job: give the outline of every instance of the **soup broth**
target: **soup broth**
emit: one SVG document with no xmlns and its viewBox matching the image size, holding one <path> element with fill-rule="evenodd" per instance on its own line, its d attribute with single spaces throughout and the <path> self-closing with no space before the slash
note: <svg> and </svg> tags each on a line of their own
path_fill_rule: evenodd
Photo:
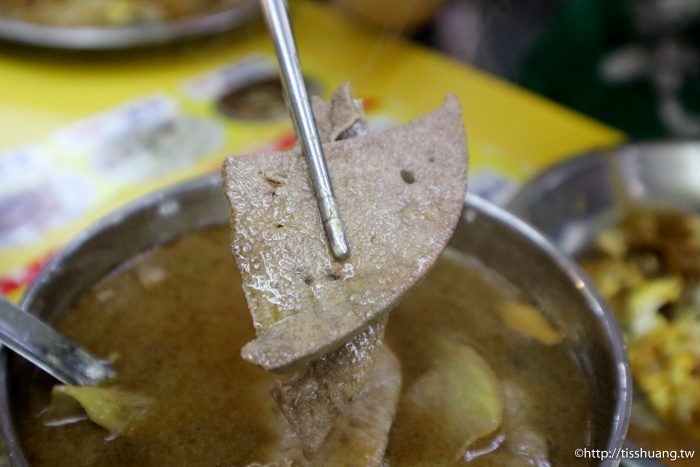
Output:
<svg viewBox="0 0 700 467">
<path fill-rule="evenodd" d="M 101 357 L 113 356 L 120 377 L 114 386 L 153 398 L 148 414 L 127 434 L 111 438 L 104 429 L 86 421 L 51 427 L 44 425 L 52 380 L 37 371 L 30 391 L 24 395 L 17 422 L 25 453 L 31 466 L 204 466 L 217 465 L 234 466 L 275 462 L 282 420 L 269 392 L 276 377 L 240 359 L 240 347 L 255 337 L 235 265 L 228 252 L 229 228 L 219 227 L 193 233 L 130 262 L 89 290 L 57 325 L 63 333 Z M 588 461 L 573 458 L 574 449 L 591 445 L 589 398 L 583 375 L 565 342 L 549 346 L 504 327 L 495 310 L 502 304 L 514 301 L 529 302 L 521 290 L 473 259 L 448 249 L 425 280 L 391 313 L 385 341 L 401 362 L 404 395 L 431 364 L 430 336 L 454 336 L 476 348 L 502 382 L 509 416 L 527 420 L 527 427 L 546 440 L 547 456 L 553 465 L 586 465 Z M 433 459 L 444 457 L 435 441 L 436 428 L 429 420 L 408 422 L 401 400 L 391 431 L 385 460 L 392 466 L 434 465 Z M 507 449 L 508 436 L 501 436 L 488 453 L 474 458 L 468 465 L 526 465 Z M 453 459 L 455 465 L 467 465 L 464 459 Z"/>
</svg>

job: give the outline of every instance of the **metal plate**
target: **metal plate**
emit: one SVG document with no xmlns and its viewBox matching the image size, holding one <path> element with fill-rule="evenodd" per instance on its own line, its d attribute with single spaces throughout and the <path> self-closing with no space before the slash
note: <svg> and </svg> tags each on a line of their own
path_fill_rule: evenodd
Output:
<svg viewBox="0 0 700 467">
<path fill-rule="evenodd" d="M 595 236 L 603 226 L 613 225 L 631 206 L 643 206 L 673 209 L 692 212 L 700 212 L 700 184 L 697 179 L 700 172 L 700 142 L 676 142 L 654 142 L 624 145 L 606 150 L 595 151 L 569 159 L 541 173 L 527 183 L 514 197 L 507 208 L 539 229 L 566 253 L 574 256 L 586 251 Z"/>
<path fill-rule="evenodd" d="M 147 23 L 135 25 L 111 27 L 64 27 L 47 25 L 0 17 L 0 39 L 36 46 L 65 49 L 86 50 L 120 49 L 159 44 L 199 36 L 212 35 L 232 29 L 248 21 L 258 14 L 259 6 L 257 0 L 242 0 L 241 3 L 221 11 L 176 21 L 160 23 Z"/>
</svg>

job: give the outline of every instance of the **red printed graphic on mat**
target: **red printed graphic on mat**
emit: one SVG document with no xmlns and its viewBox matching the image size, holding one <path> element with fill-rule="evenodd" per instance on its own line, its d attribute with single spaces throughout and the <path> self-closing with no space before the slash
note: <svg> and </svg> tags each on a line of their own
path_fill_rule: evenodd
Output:
<svg viewBox="0 0 700 467">
<path fill-rule="evenodd" d="M 0 294 L 7 295 L 30 284 L 48 262 L 53 256 L 55 252 L 51 251 L 42 256 L 28 265 L 5 276 L 0 276 Z"/>
</svg>

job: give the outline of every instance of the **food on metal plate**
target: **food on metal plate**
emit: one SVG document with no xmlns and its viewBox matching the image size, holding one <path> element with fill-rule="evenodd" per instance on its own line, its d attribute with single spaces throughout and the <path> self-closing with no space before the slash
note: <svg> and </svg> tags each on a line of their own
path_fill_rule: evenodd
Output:
<svg viewBox="0 0 700 467">
<path fill-rule="evenodd" d="M 700 314 L 700 216 L 688 213 L 641 208 L 627 214 L 618 225 L 602 231 L 596 240 L 594 249 L 581 258 L 582 264 L 611 305 L 624 331 L 635 382 L 643 396 L 647 409 L 638 404 L 633 412 L 633 423 L 662 437 L 668 432 L 663 423 L 669 424 L 700 441 Z"/>
</svg>

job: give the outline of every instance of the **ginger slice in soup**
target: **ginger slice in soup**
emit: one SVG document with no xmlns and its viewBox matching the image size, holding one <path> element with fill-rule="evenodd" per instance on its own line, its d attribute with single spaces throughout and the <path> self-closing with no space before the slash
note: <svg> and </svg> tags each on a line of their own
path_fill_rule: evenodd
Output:
<svg viewBox="0 0 700 467">
<path fill-rule="evenodd" d="M 152 401 L 149 397 L 129 392 L 99 387 L 83 387 L 59 385 L 53 387 L 51 394 L 51 401 L 47 414 L 47 425 L 61 425 L 87 419 L 116 435 L 123 434 L 130 430 L 135 422 L 143 418 Z"/>
<path fill-rule="evenodd" d="M 486 360 L 472 347 L 453 337 L 434 338 L 435 359 L 434 365 L 415 382 L 408 392 L 403 402 L 403 416 L 401 422 L 421 431 L 417 436 L 427 436 L 422 431 L 429 425 L 432 432 L 430 441 L 440 453 L 440 459 L 434 459 L 435 462 L 448 462 L 463 458 L 472 447 L 498 434 L 504 418 L 504 398 L 500 380 Z"/>
<path fill-rule="evenodd" d="M 498 307 L 498 314 L 505 325 L 520 334 L 535 339 L 543 344 L 550 345 L 558 344 L 563 340 L 563 336 L 558 332 L 553 327 L 536 307 L 532 305 L 518 302 L 507 302 Z"/>
</svg>

